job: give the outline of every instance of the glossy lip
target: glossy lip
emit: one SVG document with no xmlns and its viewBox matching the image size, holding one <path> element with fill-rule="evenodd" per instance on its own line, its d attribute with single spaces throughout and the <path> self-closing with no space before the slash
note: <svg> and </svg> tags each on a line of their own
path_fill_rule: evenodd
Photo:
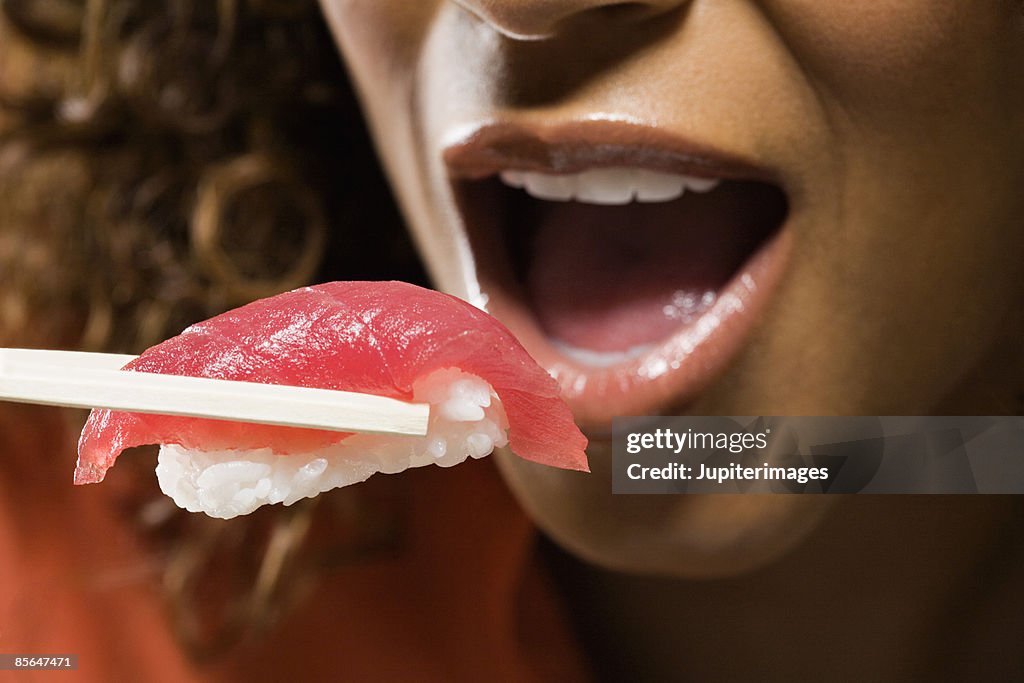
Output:
<svg viewBox="0 0 1024 683">
<path fill-rule="evenodd" d="M 510 124 L 482 125 L 442 152 L 473 249 L 480 288 L 487 300 L 487 309 L 509 327 L 535 359 L 555 377 L 580 426 L 592 433 L 606 432 L 613 416 L 661 413 L 691 401 L 723 372 L 731 359 L 738 354 L 784 272 L 792 243 L 785 221 L 718 292 L 717 301 L 695 321 L 635 357 L 609 366 L 587 366 L 566 355 L 543 333 L 525 300 L 517 294 L 506 263 L 499 263 L 496 246 L 487 242 L 498 231 L 476 225 L 466 190 L 468 181 L 482 180 L 509 169 L 568 174 L 600 166 L 629 166 L 702 177 L 771 182 L 792 198 L 779 174 L 735 155 L 675 137 L 655 127 L 616 122 L 598 121 L 534 127 Z"/>
<path fill-rule="evenodd" d="M 498 123 L 479 126 L 444 148 L 442 156 L 450 178 L 465 180 L 477 180 L 511 169 L 560 174 L 574 173 L 597 167 L 628 166 L 701 177 L 768 182 L 788 190 L 781 175 L 737 155 L 674 136 L 657 127 L 607 120 L 590 120 L 566 124 L 538 126 Z"/>
</svg>

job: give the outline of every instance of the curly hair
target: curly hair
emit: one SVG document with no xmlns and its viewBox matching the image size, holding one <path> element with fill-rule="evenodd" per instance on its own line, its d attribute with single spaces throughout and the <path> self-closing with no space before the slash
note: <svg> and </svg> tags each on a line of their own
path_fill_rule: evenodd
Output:
<svg viewBox="0 0 1024 683">
<path fill-rule="evenodd" d="M 421 279 L 384 186 L 368 159 L 372 154 L 332 43 L 314 2 L 303 0 L 180 0 L 164 3 L 121 0 L 3 0 L 4 50 L 14 53 L 3 60 L 23 71 L 50 68 L 51 76 L 20 84 L 10 65 L 0 77 L 0 104 L 4 110 L 0 140 L 0 265 L 4 280 L 0 327 L 3 342 L 53 344 L 55 338 L 82 348 L 136 350 L 224 309 L 306 283 L 324 266 L 349 278 L 397 275 Z M 387 253 L 391 260 L 375 263 L 366 253 Z"/>
<path fill-rule="evenodd" d="M 135 353 L 191 323 L 242 303 L 323 278 L 425 280 L 379 170 L 332 40 L 313 0 L 0 0 L 0 346 L 59 346 Z M 164 579 L 177 632 L 197 659 L 223 652 L 255 625 L 265 624 L 283 603 L 283 578 L 312 521 L 312 503 L 267 512 L 231 526 L 169 514 L 161 502 L 139 503 L 139 518 L 171 540 Z M 263 549 L 235 573 L 244 578 L 212 634 L 194 596 L 217 556 L 241 542 Z M 327 499 L 353 525 L 353 493 Z"/>
</svg>

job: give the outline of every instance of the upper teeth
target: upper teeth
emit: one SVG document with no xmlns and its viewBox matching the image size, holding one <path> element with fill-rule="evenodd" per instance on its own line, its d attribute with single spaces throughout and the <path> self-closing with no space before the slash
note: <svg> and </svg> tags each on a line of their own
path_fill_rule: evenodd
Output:
<svg viewBox="0 0 1024 683">
<path fill-rule="evenodd" d="M 649 202 L 663 202 L 679 198 L 686 189 L 697 192 L 708 192 L 719 184 L 719 179 L 673 174 L 644 169 L 619 167 L 590 169 L 579 173 L 558 175 L 517 170 L 507 170 L 500 173 L 501 180 L 507 185 L 522 189 L 538 199 L 562 201 L 572 200 L 595 204 L 625 204 L 632 201 Z"/>
</svg>

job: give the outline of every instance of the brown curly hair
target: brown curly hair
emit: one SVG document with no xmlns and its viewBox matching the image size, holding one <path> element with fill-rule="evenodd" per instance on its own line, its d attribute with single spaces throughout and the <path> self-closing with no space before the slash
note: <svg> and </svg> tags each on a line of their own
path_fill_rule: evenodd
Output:
<svg viewBox="0 0 1024 683">
<path fill-rule="evenodd" d="M 60 346 L 134 353 L 222 310 L 315 280 L 399 278 L 423 283 L 424 278 L 378 167 L 336 51 L 314 0 L 0 0 L 0 346 Z M 301 581 L 285 578 L 313 522 L 313 502 L 267 511 L 229 525 L 170 512 L 166 503 L 143 497 L 135 510 L 151 535 L 167 543 L 164 583 L 175 628 L 195 658 L 213 657 L 277 614 Z M 380 514 L 369 528 L 364 506 L 347 490 L 327 499 L 318 513 L 344 525 L 351 548 L 361 548 L 394 536 L 394 530 Z M 233 587 L 218 615 L 202 595 L 204 582 Z M 230 582 L 209 572 L 223 557 L 236 557 Z M 373 538 L 351 531 L 368 527 Z"/>
<path fill-rule="evenodd" d="M 0 67 L 0 225 L 0 272 L 4 272 L 0 341 L 52 345 L 55 339 L 83 348 L 137 350 L 221 310 L 312 281 L 321 267 L 350 279 L 397 276 L 421 280 L 382 181 L 368 158 L 372 155 L 335 50 L 314 3 L 307 0 L 179 0 L 163 3 L 122 0 L 3 0 L 4 67 Z M 365 254 L 386 253 L 390 258 L 376 263 Z"/>
</svg>

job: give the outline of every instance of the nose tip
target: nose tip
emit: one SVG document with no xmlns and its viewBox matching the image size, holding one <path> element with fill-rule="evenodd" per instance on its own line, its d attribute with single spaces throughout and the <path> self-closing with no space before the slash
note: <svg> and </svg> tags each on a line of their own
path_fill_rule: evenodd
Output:
<svg viewBox="0 0 1024 683">
<path fill-rule="evenodd" d="M 688 0 L 454 0 L 458 4 L 490 25 L 497 31 L 511 38 L 521 40 L 538 40 L 554 36 L 561 26 L 577 16 L 604 10 L 608 13 L 615 12 L 620 16 L 635 18 L 645 18 L 665 12 L 684 4 Z"/>
</svg>

